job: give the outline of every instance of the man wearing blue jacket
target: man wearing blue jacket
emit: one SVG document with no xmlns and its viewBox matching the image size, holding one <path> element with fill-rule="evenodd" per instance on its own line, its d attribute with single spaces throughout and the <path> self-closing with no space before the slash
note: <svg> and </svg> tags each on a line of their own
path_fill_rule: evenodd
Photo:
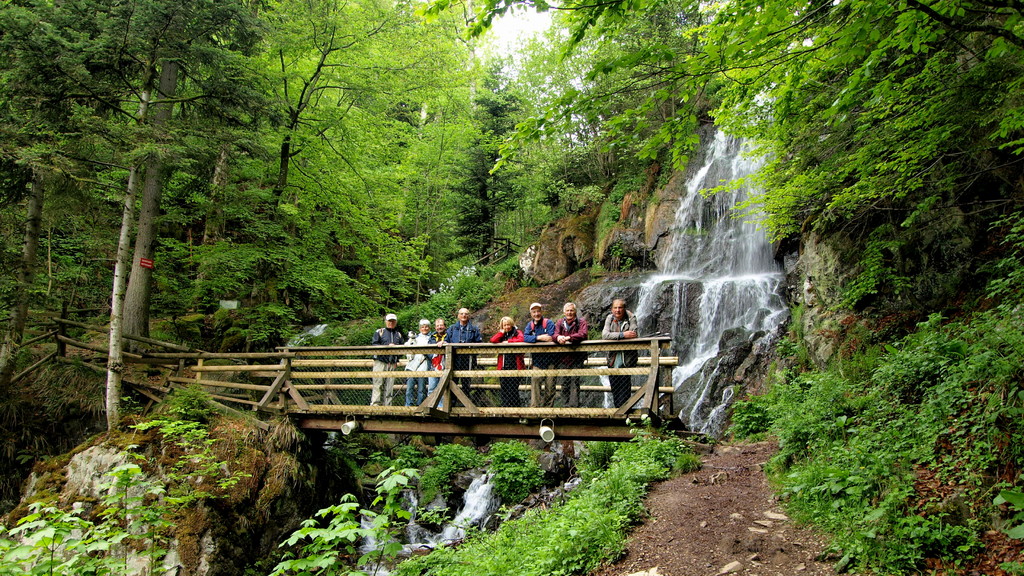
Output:
<svg viewBox="0 0 1024 576">
<path fill-rule="evenodd" d="M 482 338 L 479 329 L 469 321 L 469 310 L 465 308 L 460 308 L 457 314 L 457 321 L 447 329 L 447 342 L 452 344 L 471 343 L 482 343 Z M 453 370 L 473 370 L 476 365 L 476 355 L 460 354 L 456 352 L 454 356 Z M 459 378 L 454 382 L 461 386 L 463 391 L 469 396 L 471 387 L 472 379 L 468 378 Z"/>
<path fill-rule="evenodd" d="M 524 330 L 524 342 L 529 343 L 537 343 L 552 342 L 554 338 L 555 322 L 543 316 L 543 306 L 536 302 L 530 305 L 530 319 Z M 555 394 L 555 381 L 553 376 L 533 376 L 531 380 L 531 407 L 552 405 Z M 531 357 L 531 362 L 533 369 L 543 370 L 549 368 L 553 360 L 552 354 L 532 352 Z"/>
</svg>

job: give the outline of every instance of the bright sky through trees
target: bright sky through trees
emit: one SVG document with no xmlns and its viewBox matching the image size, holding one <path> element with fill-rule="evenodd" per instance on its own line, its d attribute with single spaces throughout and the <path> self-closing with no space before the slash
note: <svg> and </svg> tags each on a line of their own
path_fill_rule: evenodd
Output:
<svg viewBox="0 0 1024 576">
<path fill-rule="evenodd" d="M 547 30 L 551 25 L 551 12 L 538 12 L 532 10 L 510 12 L 495 20 L 492 27 L 486 34 L 488 44 L 485 50 L 487 54 L 501 57 L 517 51 L 517 47 L 534 36 Z"/>
</svg>

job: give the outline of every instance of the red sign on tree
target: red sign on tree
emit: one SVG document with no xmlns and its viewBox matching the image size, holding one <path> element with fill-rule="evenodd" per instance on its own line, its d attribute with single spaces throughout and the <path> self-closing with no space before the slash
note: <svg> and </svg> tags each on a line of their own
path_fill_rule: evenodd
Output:
<svg viewBox="0 0 1024 576">
<path fill-rule="evenodd" d="M 154 269 L 154 263 L 153 259 L 145 258 L 140 258 L 139 264 L 143 268 Z"/>
</svg>

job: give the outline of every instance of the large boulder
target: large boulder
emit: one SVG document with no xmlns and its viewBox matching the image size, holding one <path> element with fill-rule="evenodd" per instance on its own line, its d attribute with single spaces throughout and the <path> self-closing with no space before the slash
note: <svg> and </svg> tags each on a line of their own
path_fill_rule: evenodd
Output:
<svg viewBox="0 0 1024 576">
<path fill-rule="evenodd" d="M 559 220 L 544 229 L 536 245 L 528 248 L 525 258 L 521 258 L 520 262 L 525 273 L 540 284 L 549 284 L 566 278 L 581 268 L 589 267 L 593 263 L 594 255 L 595 233 L 594 224 L 596 217 L 593 209 L 572 218 Z"/>
<path fill-rule="evenodd" d="M 167 539 L 154 548 L 139 540 L 121 542 L 116 553 L 124 555 L 125 575 L 152 574 L 151 561 L 181 575 L 222 576 L 241 573 L 242 568 L 275 552 L 288 533 L 316 509 L 312 483 L 298 477 L 305 468 L 296 459 L 298 436 L 264 434 L 233 421 L 210 432 L 218 441 L 208 452 L 197 447 L 195 456 L 186 455 L 180 439 L 161 438 L 152 431 L 94 437 L 91 444 L 81 446 L 70 455 L 37 464 L 24 489 L 21 503 L 4 521 L 13 524 L 28 513 L 30 502 L 52 502 L 60 509 L 78 510 L 80 516 L 98 523 L 103 519 L 96 513 L 106 508 L 105 500 L 122 502 L 128 521 L 139 523 L 136 530 L 146 530 L 145 512 L 168 513 L 173 524 L 160 533 Z M 206 473 L 189 468 L 206 462 L 206 456 L 222 462 L 217 471 L 236 474 L 237 484 L 219 488 Z M 171 503 L 166 495 L 196 495 L 196 500 L 181 508 Z M 129 473 L 134 463 L 140 470 Z"/>
</svg>

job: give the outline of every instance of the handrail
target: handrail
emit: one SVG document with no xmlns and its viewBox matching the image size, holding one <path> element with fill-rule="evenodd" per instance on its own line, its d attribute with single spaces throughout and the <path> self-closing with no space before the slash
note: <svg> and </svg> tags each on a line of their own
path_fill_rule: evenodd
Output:
<svg viewBox="0 0 1024 576">
<path fill-rule="evenodd" d="M 282 346 L 276 352 L 248 353 L 149 353 L 140 363 L 156 358 L 184 361 L 193 375 L 168 378 L 173 385 L 196 384 L 211 390 L 232 390 L 239 402 L 260 409 L 309 414 L 349 410 L 354 413 L 371 406 L 370 393 L 376 385 L 385 397 L 388 378 L 394 381 L 398 405 L 403 404 L 407 378 L 436 379 L 437 385 L 423 402 L 413 402 L 419 415 L 445 417 L 452 409 L 475 414 L 490 407 L 542 404 L 538 396 L 537 380 L 547 380 L 549 394 L 575 390 L 581 404 L 600 407 L 612 389 L 601 377 L 625 378 L 635 400 L 617 408 L 616 413 L 626 414 L 636 407 L 641 413 L 659 414 L 659 401 L 671 408 L 670 387 L 659 384 L 668 380 L 663 371 L 677 364 L 676 356 L 660 357 L 671 344 L 671 338 L 661 335 L 627 340 L 588 340 L 572 346 L 549 343 L 480 343 L 429 345 L 359 346 Z M 408 369 L 409 358 L 415 354 L 446 357 L 444 369 Z M 633 367 L 608 368 L 605 354 L 634 350 L 639 357 Z M 506 355 L 522 358 L 523 370 L 496 370 L 500 358 Z M 389 371 L 378 367 L 374 357 L 394 357 Z M 561 365 L 556 361 L 566 354 L 576 355 L 573 364 Z M 217 359 L 243 362 L 212 365 L 204 361 Z M 573 395 L 568 395 L 566 409 L 571 407 Z M 279 359 L 280 365 L 265 362 Z M 258 399 L 247 394 L 263 394 Z"/>
<path fill-rule="evenodd" d="M 560 413 L 601 414 L 603 418 L 643 415 L 672 417 L 672 389 L 668 371 L 678 363 L 674 354 L 665 355 L 671 344 L 670 337 L 659 335 L 626 340 L 587 340 L 573 346 L 551 343 L 488 343 L 376 346 L 283 346 L 269 352 L 148 351 L 125 357 L 125 364 L 142 364 L 167 370 L 160 387 L 168 389 L 192 385 L 203 387 L 220 403 L 234 403 L 242 410 L 309 416 L 336 414 L 371 414 L 434 419 L 459 418 L 520 410 L 546 410 L 555 415 Z M 405 404 L 406 379 L 429 379 L 433 388 L 422 402 L 416 389 L 410 406 L 371 406 L 371 396 L 387 396 L 387 379 L 393 379 L 398 405 Z M 440 371 L 429 365 L 409 371 L 409 359 L 416 354 L 445 357 Z M 622 367 L 608 367 L 607 355 L 625 351 L 634 351 L 638 361 Z M 105 348 L 57 335 L 60 342 L 104 353 Z M 393 356 L 395 363 L 383 367 L 378 359 Z M 497 364 L 520 366 L 524 369 L 497 370 Z M 612 397 L 618 399 L 619 406 L 603 408 Z M 551 395 L 563 396 L 564 406 L 551 401 Z M 627 387 L 629 399 L 623 403 L 622 385 Z M 93 328 L 69 320 L 61 324 Z"/>
<path fill-rule="evenodd" d="M 609 346 L 617 346 L 623 349 L 648 349 L 650 342 L 654 341 L 658 342 L 661 348 L 667 348 L 671 343 L 671 337 L 659 335 L 625 340 L 585 340 L 578 344 L 572 345 L 559 345 L 552 342 L 522 343 L 502 343 L 501 346 L 522 347 L 524 352 L 533 349 L 543 348 L 545 353 L 552 352 L 584 351 L 589 352 L 609 350 Z M 277 350 L 285 350 L 297 353 L 312 351 L 319 353 L 338 352 L 378 352 L 383 349 L 388 350 L 404 350 L 424 348 L 429 349 L 438 347 L 434 345 L 411 345 L 401 344 L 389 346 L 370 345 L 356 346 L 278 346 Z M 471 350 L 478 349 L 484 352 L 488 350 L 493 351 L 498 344 L 482 342 L 480 343 L 446 343 L 462 349 Z"/>
</svg>

